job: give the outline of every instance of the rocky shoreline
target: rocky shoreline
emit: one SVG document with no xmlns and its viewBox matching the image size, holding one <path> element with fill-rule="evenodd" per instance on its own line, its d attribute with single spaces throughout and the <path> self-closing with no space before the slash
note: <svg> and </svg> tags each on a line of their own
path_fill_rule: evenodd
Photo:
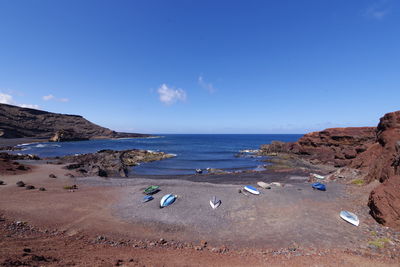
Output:
<svg viewBox="0 0 400 267">
<path fill-rule="evenodd" d="M 310 166 L 334 166 L 328 172 L 332 174 L 331 178 L 352 174 L 351 178 L 361 184 L 368 184 L 377 179 L 381 184 L 370 193 L 368 204 L 371 215 L 380 223 L 400 230 L 400 111 L 384 114 L 377 127 L 363 127 L 333 128 L 307 134 L 294 143 L 275 142 L 261 146 L 259 154 L 272 157 L 271 162 L 279 163 L 283 166 L 296 166 L 296 163 L 303 161 Z"/>
<path fill-rule="evenodd" d="M 133 149 L 131 150 L 125 150 L 121 151 L 111 150 L 101 150 L 95 153 L 68 156 L 62 157 L 57 159 L 57 164 L 67 164 L 65 168 L 69 170 L 75 170 L 83 176 L 117 177 L 128 177 L 130 167 L 135 166 L 141 163 L 161 160 L 174 157 L 174 155 L 162 152 L 158 152 L 143 150 Z"/>
</svg>

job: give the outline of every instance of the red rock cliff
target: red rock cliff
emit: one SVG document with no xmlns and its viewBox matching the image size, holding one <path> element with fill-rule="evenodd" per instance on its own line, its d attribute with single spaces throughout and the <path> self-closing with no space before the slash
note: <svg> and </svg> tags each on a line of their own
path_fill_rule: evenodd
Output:
<svg viewBox="0 0 400 267">
<path fill-rule="evenodd" d="M 261 146 L 261 150 L 266 154 L 280 152 L 297 154 L 315 163 L 332 164 L 337 167 L 341 167 L 350 164 L 352 159 L 356 158 L 359 154 L 365 151 L 376 142 L 376 127 L 349 127 L 347 128 L 330 128 L 322 131 L 309 133 L 305 135 L 296 142 L 292 143 L 274 142 L 271 144 Z"/>
<path fill-rule="evenodd" d="M 364 171 L 366 174 L 365 178 L 367 182 L 377 179 L 382 183 L 371 192 L 368 204 L 371 210 L 371 215 L 380 223 L 400 229 L 400 111 L 385 114 L 380 120 L 377 130 L 377 142 L 367 149 L 368 150 L 361 154 L 352 162 L 351 167 L 358 168 Z"/>
</svg>

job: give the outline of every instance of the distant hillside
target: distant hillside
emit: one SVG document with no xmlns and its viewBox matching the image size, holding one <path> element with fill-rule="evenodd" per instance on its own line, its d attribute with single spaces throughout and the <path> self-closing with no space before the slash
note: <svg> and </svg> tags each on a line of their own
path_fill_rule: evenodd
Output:
<svg viewBox="0 0 400 267">
<path fill-rule="evenodd" d="M 4 104 L 0 104 L 0 138 L 48 138 L 67 133 L 72 136 L 71 140 L 79 140 L 105 138 L 139 137 L 148 136 L 147 135 L 132 133 L 119 133 L 92 123 L 81 116 L 77 115 L 70 115 L 53 113 L 35 109 L 25 108 Z"/>
</svg>

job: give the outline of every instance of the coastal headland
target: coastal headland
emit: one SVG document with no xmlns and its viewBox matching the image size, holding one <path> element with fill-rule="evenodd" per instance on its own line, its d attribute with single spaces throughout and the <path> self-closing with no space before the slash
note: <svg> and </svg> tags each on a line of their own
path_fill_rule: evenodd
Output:
<svg viewBox="0 0 400 267">
<path fill-rule="evenodd" d="M 143 176 L 125 177 L 119 168 L 147 160 L 143 151 L 130 152 L 104 151 L 88 155 L 50 160 L 42 160 L 29 156 L 2 154 L 0 197 L 0 264 L 7 266 L 29 265 L 34 266 L 183 266 L 241 266 L 245 264 L 256 266 L 305 266 L 355 266 L 398 266 L 400 243 L 399 220 L 397 203 L 399 198 L 398 179 L 400 111 L 384 115 L 378 127 L 328 129 L 306 135 L 294 143 L 274 143 L 260 147 L 260 153 L 269 157 L 270 168 L 260 172 L 253 172 L 174 176 Z M 259 180 L 271 184 L 271 189 L 259 189 L 261 193 L 258 197 L 240 191 L 246 183 L 255 185 Z M 162 189 L 151 202 L 141 203 L 143 189 L 155 183 Z M 341 209 L 355 212 L 361 221 L 359 228 L 347 223 L 338 216 Z M 160 197 L 168 192 L 178 195 L 176 203 L 163 209 L 159 208 Z M 315 174 L 321 175 L 328 188 L 326 192 L 314 190 L 309 185 L 317 180 Z M 222 205 L 213 211 L 208 202 L 215 195 L 222 200 Z M 162 160 L 165 155 L 148 155 L 153 160 Z M 80 165 L 71 168 L 71 163 Z M 109 166 L 111 161 L 117 165 Z"/>
</svg>

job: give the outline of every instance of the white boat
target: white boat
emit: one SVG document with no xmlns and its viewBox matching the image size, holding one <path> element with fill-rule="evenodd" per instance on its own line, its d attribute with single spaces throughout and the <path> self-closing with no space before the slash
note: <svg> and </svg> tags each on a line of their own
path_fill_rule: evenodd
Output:
<svg viewBox="0 0 400 267">
<path fill-rule="evenodd" d="M 255 187 L 249 185 L 245 185 L 247 186 L 244 186 L 244 190 L 250 193 L 257 195 L 261 194 L 260 193 Z"/>
<path fill-rule="evenodd" d="M 165 195 L 161 198 L 160 203 L 160 208 L 162 208 L 170 205 L 175 202 L 175 201 L 177 197 L 177 196 L 172 194 L 169 194 Z"/>
<path fill-rule="evenodd" d="M 261 187 L 262 188 L 267 189 L 271 189 L 271 188 L 270 184 L 260 181 L 261 182 L 257 182 L 257 185 Z"/>
<path fill-rule="evenodd" d="M 359 224 L 359 220 L 358 217 L 354 213 L 347 211 L 341 211 L 340 213 L 340 217 L 344 220 L 356 226 L 360 225 Z"/>
<path fill-rule="evenodd" d="M 325 179 L 325 176 L 319 175 L 314 173 L 310 175 L 312 175 L 312 176 L 318 179 Z"/>
<path fill-rule="evenodd" d="M 218 208 L 221 204 L 222 203 L 220 199 L 219 201 L 216 197 L 217 196 L 212 196 L 214 197 L 210 200 L 210 204 L 213 209 L 214 209 Z"/>
</svg>

